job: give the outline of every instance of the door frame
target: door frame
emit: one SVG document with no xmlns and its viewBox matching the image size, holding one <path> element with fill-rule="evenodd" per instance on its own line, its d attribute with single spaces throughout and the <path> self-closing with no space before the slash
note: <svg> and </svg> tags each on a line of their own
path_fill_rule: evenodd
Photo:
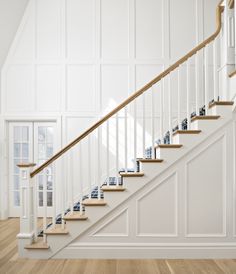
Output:
<svg viewBox="0 0 236 274">
<path fill-rule="evenodd" d="M 0 148 L 2 153 L 0 155 L 0 219 L 5 219 L 9 218 L 9 159 L 9 123 L 16 122 L 44 122 L 42 123 L 51 122 L 55 122 L 56 136 L 57 143 L 56 141 L 55 152 L 61 149 L 63 143 L 62 124 L 63 116 L 53 116 L 45 113 L 40 116 L 34 115 L 30 116 L 22 116 L 22 114 L 18 115 L 10 116 L 0 116 Z M 58 174 L 59 170 L 58 169 L 56 176 L 58 185 L 61 185 L 62 175 Z"/>
</svg>

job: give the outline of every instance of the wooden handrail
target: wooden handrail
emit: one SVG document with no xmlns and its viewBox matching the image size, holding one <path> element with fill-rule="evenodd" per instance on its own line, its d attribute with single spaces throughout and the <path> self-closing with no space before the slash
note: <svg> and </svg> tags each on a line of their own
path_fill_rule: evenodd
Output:
<svg viewBox="0 0 236 274">
<path fill-rule="evenodd" d="M 228 3 L 228 5 L 230 9 L 234 8 L 234 0 L 229 0 Z"/>
<path fill-rule="evenodd" d="M 204 47 L 211 42 L 217 37 L 220 32 L 222 24 L 221 19 L 221 14 L 224 8 L 221 4 L 222 4 L 223 0 L 217 5 L 216 11 L 216 17 L 217 29 L 214 34 L 205 40 L 187 54 L 172 65 L 139 90 L 133 94 L 124 101 L 114 109 L 98 121 L 73 141 L 66 146 L 58 152 L 51 158 L 44 163 L 36 169 L 30 174 L 31 178 L 39 173 L 45 168 L 56 160 L 73 147 L 101 125 L 115 114 L 122 109 L 141 95 L 159 81 L 169 74 Z"/>
</svg>

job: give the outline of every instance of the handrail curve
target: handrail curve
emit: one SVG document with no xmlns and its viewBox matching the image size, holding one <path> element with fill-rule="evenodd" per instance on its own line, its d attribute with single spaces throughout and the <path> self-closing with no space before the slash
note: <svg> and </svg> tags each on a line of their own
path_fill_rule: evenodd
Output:
<svg viewBox="0 0 236 274">
<path fill-rule="evenodd" d="M 217 28 L 214 34 L 213 34 L 193 49 L 172 65 L 139 90 L 133 94 L 124 101 L 110 112 L 90 127 L 74 140 L 58 152 L 48 160 L 44 163 L 38 167 L 30 174 L 31 178 L 32 178 L 39 173 L 69 150 L 77 144 L 92 132 L 105 122 L 115 114 L 137 98 L 154 85 L 177 68 L 186 61 L 211 42 L 217 37 L 221 30 L 222 25 L 221 14 L 225 8 L 222 6 L 223 0 L 217 5 L 216 12 L 216 20 Z"/>
</svg>

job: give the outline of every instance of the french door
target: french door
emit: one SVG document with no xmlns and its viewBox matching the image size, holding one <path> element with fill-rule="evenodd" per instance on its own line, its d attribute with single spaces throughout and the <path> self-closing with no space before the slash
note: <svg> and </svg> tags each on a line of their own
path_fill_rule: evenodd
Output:
<svg viewBox="0 0 236 274">
<path fill-rule="evenodd" d="M 39 165 L 43 163 L 53 155 L 56 147 L 56 124 L 51 122 L 50 123 L 40 122 L 16 122 L 12 123 L 9 123 L 9 191 L 9 217 L 16 217 L 20 216 L 20 190 L 19 169 L 17 166 L 18 163 L 27 162 L 33 162 Z M 54 197 L 53 196 L 55 172 L 51 166 L 49 166 L 37 176 L 35 183 L 37 184 L 38 200 L 38 216 L 42 216 L 43 208 L 43 194 L 45 185 L 42 180 L 46 180 L 46 187 L 47 199 L 48 213 L 52 212 L 52 209 Z"/>
</svg>

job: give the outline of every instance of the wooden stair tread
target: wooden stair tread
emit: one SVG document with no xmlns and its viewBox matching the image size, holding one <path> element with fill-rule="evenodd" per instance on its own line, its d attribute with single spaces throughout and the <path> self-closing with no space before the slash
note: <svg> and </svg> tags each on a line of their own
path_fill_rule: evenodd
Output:
<svg viewBox="0 0 236 274">
<path fill-rule="evenodd" d="M 101 188 L 104 192 L 109 191 L 117 191 L 117 192 L 121 191 L 125 191 L 126 189 L 122 186 L 115 186 L 117 185 L 113 186 L 111 186 L 107 185 L 109 186 L 105 185 L 107 186 L 102 186 L 102 188 Z"/>
<path fill-rule="evenodd" d="M 144 175 L 144 173 L 140 172 L 120 172 L 120 175 L 123 177 L 143 177 Z"/>
<path fill-rule="evenodd" d="M 142 163 L 159 163 L 163 162 L 163 159 L 138 159 L 136 160 Z"/>
<path fill-rule="evenodd" d="M 201 133 L 201 130 L 178 130 L 172 134 L 174 135 L 172 136 L 179 134 L 197 134 Z"/>
<path fill-rule="evenodd" d="M 161 145 L 157 145 L 156 148 L 174 148 L 175 149 L 180 148 L 184 145 L 180 144 L 159 144 Z"/>
<path fill-rule="evenodd" d="M 65 216 L 63 219 L 66 221 L 70 221 L 71 219 L 71 221 L 76 220 L 87 220 L 88 218 L 85 214 L 81 214 L 79 211 L 79 213 L 75 212 L 71 213 L 73 214 L 69 213 L 66 215 Z"/>
<path fill-rule="evenodd" d="M 214 106 L 231 106 L 235 103 L 232 101 L 217 101 L 209 104 L 209 108 L 212 108 Z"/>
<path fill-rule="evenodd" d="M 44 241 L 39 241 L 35 242 L 31 243 L 33 244 L 27 245 L 23 248 L 28 249 L 49 249 L 49 245 L 48 244 L 43 242 Z"/>
<path fill-rule="evenodd" d="M 191 119 L 192 122 L 198 120 L 216 120 L 220 118 L 220 115 L 206 115 L 202 116 L 196 116 Z"/>
<path fill-rule="evenodd" d="M 104 206 L 108 204 L 103 200 L 105 199 L 85 199 L 82 203 L 83 205 L 88 206 Z"/>
<path fill-rule="evenodd" d="M 62 225 L 56 225 L 56 227 L 54 228 L 50 228 L 45 231 L 44 234 L 49 235 L 65 235 L 69 233 L 69 231 L 68 230 L 64 228 L 64 229 L 60 226 Z"/>
</svg>

